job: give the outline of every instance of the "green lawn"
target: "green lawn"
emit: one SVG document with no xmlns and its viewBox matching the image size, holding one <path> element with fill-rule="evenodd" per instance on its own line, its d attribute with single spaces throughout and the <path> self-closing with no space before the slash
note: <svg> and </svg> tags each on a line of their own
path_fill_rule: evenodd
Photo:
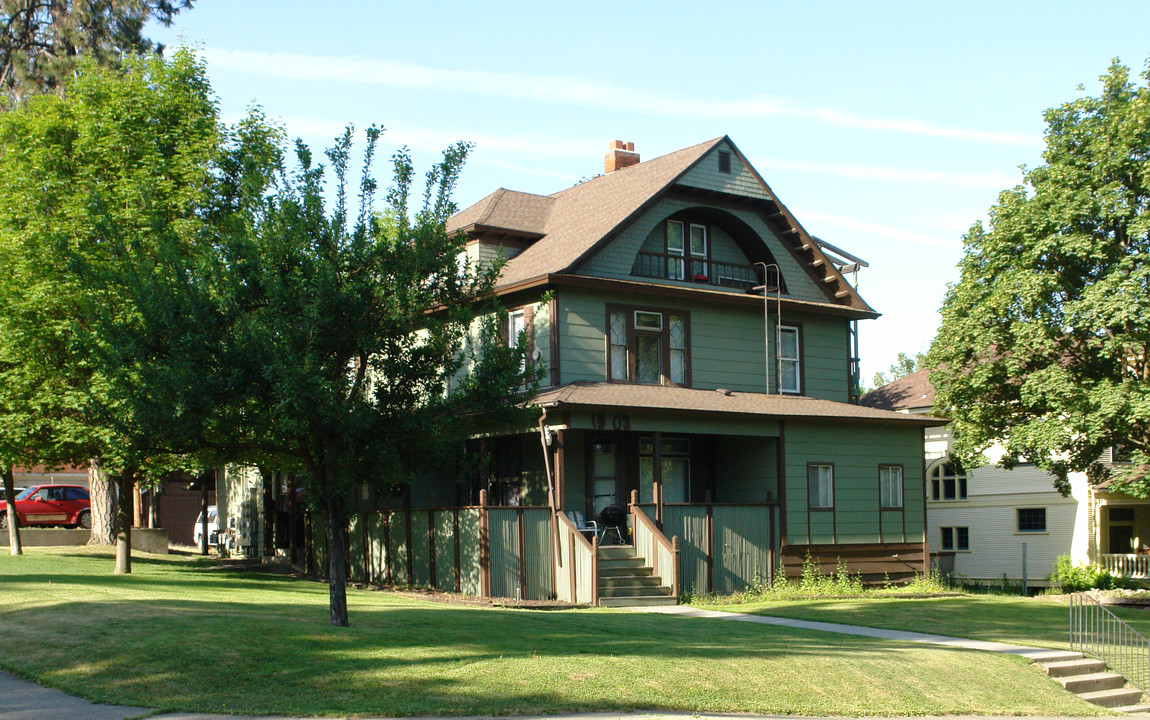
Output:
<svg viewBox="0 0 1150 720">
<path fill-rule="evenodd" d="M 972 714 L 1095 715 L 1102 711 L 1073 697 L 1019 658 L 737 623 L 598 610 L 530 611 L 431 604 L 382 592 L 348 590 L 352 628 L 332 628 L 327 622 L 327 588 L 323 584 L 279 576 L 222 574 L 198 559 L 175 556 L 137 556 L 132 576 L 113 577 L 111 554 L 97 549 L 71 548 L 50 550 L 31 549 L 23 559 L 0 555 L 0 668 L 94 700 L 170 710 L 303 715 L 509 714 L 646 709 L 777 714 L 882 715 Z"/>
<path fill-rule="evenodd" d="M 996 595 L 965 595 L 958 597 L 910 599 L 886 598 L 817 599 L 759 602 L 736 605 L 699 605 L 711 609 L 819 621 L 833 622 L 1062 649 L 1068 649 L 1068 603 L 1064 601 Z M 1110 607 L 1109 609 L 1144 635 L 1150 636 L 1150 610 Z"/>
</svg>

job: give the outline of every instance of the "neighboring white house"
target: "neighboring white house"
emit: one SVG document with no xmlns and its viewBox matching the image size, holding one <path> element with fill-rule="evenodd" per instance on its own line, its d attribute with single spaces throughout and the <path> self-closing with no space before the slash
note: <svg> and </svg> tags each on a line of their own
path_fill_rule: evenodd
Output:
<svg viewBox="0 0 1150 720">
<path fill-rule="evenodd" d="M 990 583 L 1023 578 L 1023 545 L 1026 550 L 1028 584 L 1045 584 L 1059 555 L 1070 555 L 1077 564 L 1096 561 L 1120 574 L 1150 576 L 1150 555 L 1138 554 L 1143 542 L 1131 546 L 1138 537 L 1150 542 L 1150 503 L 1125 496 L 1106 494 L 1102 488 L 1091 488 L 1083 472 L 1070 475 L 1071 497 L 1064 497 L 1054 488 L 1052 475 L 1026 463 L 1008 471 L 994 465 L 964 470 L 950 459 L 951 436 L 948 428 L 927 428 L 924 435 L 924 460 L 927 501 L 927 532 L 932 554 L 953 554 L 953 573 L 966 580 Z M 862 396 L 859 404 L 912 414 L 930 414 L 934 403 L 934 391 L 924 369 Z M 985 453 L 992 462 L 999 460 L 993 449 Z"/>
</svg>

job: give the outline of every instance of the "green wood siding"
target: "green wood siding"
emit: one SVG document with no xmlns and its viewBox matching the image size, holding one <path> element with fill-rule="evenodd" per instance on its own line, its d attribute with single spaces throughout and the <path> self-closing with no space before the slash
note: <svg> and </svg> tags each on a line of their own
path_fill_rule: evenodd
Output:
<svg viewBox="0 0 1150 720">
<path fill-rule="evenodd" d="M 608 297 L 589 291 L 565 289 L 558 294 L 561 332 L 561 382 L 606 380 L 606 304 L 612 303 L 687 311 L 690 315 L 690 352 L 692 387 L 705 389 L 724 388 L 744 392 L 763 392 L 766 380 L 765 373 L 762 311 L 757 308 L 735 309 L 710 307 L 703 301 L 668 300 L 663 302 L 644 296 L 615 295 Z M 802 326 L 803 387 L 805 395 L 840 402 L 848 401 L 848 321 L 844 318 L 784 313 L 783 325 L 797 324 Z M 771 323 L 772 357 L 776 352 L 773 318 Z M 772 391 L 776 388 L 772 372 Z"/>
<path fill-rule="evenodd" d="M 721 143 L 695 165 L 679 182 L 684 185 L 763 199 L 769 198 L 762 184 L 750 169 L 743 164 L 728 143 Z M 730 173 L 720 173 L 718 163 L 718 154 L 720 150 L 730 152 Z"/>
<path fill-rule="evenodd" d="M 921 542 L 923 538 L 923 494 L 921 434 L 919 428 L 830 422 L 818 423 L 790 421 L 785 424 L 787 543 L 799 544 L 904 542 L 903 523 L 905 523 L 905 542 Z M 831 463 L 834 467 L 834 511 L 808 510 L 807 466 L 808 462 Z M 904 507 L 896 523 L 894 511 L 880 510 L 878 469 L 880 464 L 902 465 Z"/>
<path fill-rule="evenodd" d="M 631 273 L 638 251 L 642 248 L 648 251 L 662 251 L 662 223 L 671 215 L 692 207 L 704 207 L 695 203 L 677 199 L 663 199 L 622 231 L 592 257 L 578 270 L 578 274 L 606 278 L 637 280 Z M 762 239 L 779 265 L 788 289 L 787 297 L 804 301 L 829 303 L 828 296 L 808 274 L 793 255 L 759 215 L 752 211 L 726 208 L 722 210 L 746 224 Z M 744 259 L 731 261 L 746 262 L 742 252 L 726 234 L 711 233 L 724 257 L 715 256 L 715 260 L 724 260 L 728 257 Z M 694 283 L 658 279 L 659 284 L 694 286 Z"/>
</svg>

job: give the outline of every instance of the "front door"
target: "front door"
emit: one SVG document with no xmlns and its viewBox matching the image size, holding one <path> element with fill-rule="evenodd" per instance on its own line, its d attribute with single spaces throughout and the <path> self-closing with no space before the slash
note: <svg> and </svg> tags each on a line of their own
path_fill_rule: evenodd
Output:
<svg viewBox="0 0 1150 720">
<path fill-rule="evenodd" d="M 594 518 L 598 517 L 600 512 L 606 507 L 618 504 L 617 460 L 618 444 L 617 440 L 613 438 L 603 438 L 592 441 L 592 503 L 591 511 Z"/>
<path fill-rule="evenodd" d="M 1112 525 L 1109 526 L 1109 552 L 1113 554 L 1129 554 L 1133 552 L 1134 529 L 1132 525 Z"/>
</svg>

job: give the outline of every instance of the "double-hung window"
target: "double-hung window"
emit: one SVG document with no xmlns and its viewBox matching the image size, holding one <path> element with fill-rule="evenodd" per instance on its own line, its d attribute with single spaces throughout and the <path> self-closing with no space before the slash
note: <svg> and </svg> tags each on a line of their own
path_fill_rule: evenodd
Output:
<svg viewBox="0 0 1150 720">
<path fill-rule="evenodd" d="M 507 319 L 507 345 L 511 348 L 518 348 L 525 329 L 525 312 L 522 308 L 509 313 Z M 520 366 L 520 370 L 524 369 L 526 361 L 526 357 L 524 357 Z"/>
<path fill-rule="evenodd" d="M 808 473 L 809 509 L 830 509 L 834 507 L 833 466 L 828 464 L 808 464 Z"/>
<path fill-rule="evenodd" d="M 709 271 L 707 260 L 708 254 L 708 229 L 706 225 L 672 220 L 666 222 L 666 231 L 667 279 L 684 280 L 707 279 Z"/>
<path fill-rule="evenodd" d="M 790 394 L 802 394 L 801 377 L 800 334 L 798 328 L 793 326 L 779 326 L 778 331 L 778 342 L 777 355 L 779 366 L 779 392 Z"/>
<path fill-rule="evenodd" d="M 664 384 L 687 385 L 689 381 L 688 316 L 685 312 L 608 306 L 608 376 L 610 380 L 650 384 Z"/>
<path fill-rule="evenodd" d="M 880 507 L 887 509 L 897 509 L 903 507 L 903 475 L 901 466 L 880 466 L 879 471 L 880 499 Z"/>
</svg>

